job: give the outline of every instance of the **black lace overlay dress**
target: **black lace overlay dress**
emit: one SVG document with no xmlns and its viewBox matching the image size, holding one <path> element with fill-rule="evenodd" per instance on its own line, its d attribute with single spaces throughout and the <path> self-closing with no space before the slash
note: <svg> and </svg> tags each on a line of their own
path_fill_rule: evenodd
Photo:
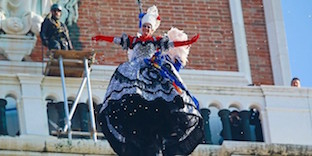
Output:
<svg viewBox="0 0 312 156">
<path fill-rule="evenodd" d="M 152 57 L 161 42 L 147 41 L 145 42 L 138 42 L 133 44 L 133 56 L 131 60 L 120 65 L 118 67 L 111 78 L 98 118 L 104 134 L 111 146 L 118 155 L 128 155 L 141 156 L 154 155 L 161 153 L 164 155 L 187 155 L 191 153 L 198 144 L 202 142 L 203 134 L 202 118 L 192 98 L 184 91 L 178 92 L 170 80 L 162 76 L 159 70 L 153 66 L 145 62 L 144 59 L 148 59 Z M 173 75 L 183 83 L 178 73 L 169 61 L 164 60 L 162 65 Z"/>
</svg>

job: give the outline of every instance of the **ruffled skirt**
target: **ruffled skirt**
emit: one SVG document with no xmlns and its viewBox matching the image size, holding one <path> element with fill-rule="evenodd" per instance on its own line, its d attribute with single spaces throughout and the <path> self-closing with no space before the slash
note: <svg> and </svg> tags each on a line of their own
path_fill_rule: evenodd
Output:
<svg viewBox="0 0 312 156">
<path fill-rule="evenodd" d="M 112 77 L 106 93 L 104 102 L 99 114 L 98 118 L 104 134 L 111 146 L 118 155 L 131 155 L 140 156 L 155 155 L 158 153 L 165 155 L 188 155 L 195 149 L 198 144 L 202 142 L 204 133 L 202 123 L 202 118 L 191 96 L 184 91 L 179 92 L 170 80 L 166 78 L 161 74 L 160 70 L 149 64 L 145 63 L 143 59 L 138 59 L 133 61 L 123 63 L 117 68 Z M 162 66 L 166 68 L 178 80 L 183 83 L 174 67 L 170 62 L 164 61 Z"/>
</svg>

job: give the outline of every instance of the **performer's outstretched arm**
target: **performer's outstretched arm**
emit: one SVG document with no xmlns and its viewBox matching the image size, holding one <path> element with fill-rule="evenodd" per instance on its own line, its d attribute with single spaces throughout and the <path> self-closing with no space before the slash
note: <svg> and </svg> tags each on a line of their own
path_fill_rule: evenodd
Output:
<svg viewBox="0 0 312 156">
<path fill-rule="evenodd" d="M 173 43 L 174 47 L 178 47 L 182 46 L 189 45 L 197 41 L 199 37 L 199 34 L 198 34 L 191 39 L 192 40 L 182 41 L 173 41 Z"/>
<path fill-rule="evenodd" d="M 92 40 L 99 41 L 104 41 L 114 43 L 122 46 L 123 49 L 126 50 L 129 48 L 130 44 L 130 39 L 134 38 L 124 34 L 123 33 L 121 37 L 117 37 L 109 36 L 99 35 L 92 37 Z"/>
<path fill-rule="evenodd" d="M 113 42 L 115 37 L 109 36 L 98 35 L 93 37 L 92 36 L 92 40 L 98 41 L 102 41 Z"/>
<path fill-rule="evenodd" d="M 171 48 L 179 47 L 182 46 L 186 46 L 191 44 L 197 41 L 199 37 L 199 34 L 197 34 L 197 35 L 192 38 L 192 39 L 184 41 L 172 41 L 168 39 L 170 38 L 166 37 L 162 38 L 159 42 L 159 45 L 162 51 L 165 51 L 170 49 Z"/>
</svg>

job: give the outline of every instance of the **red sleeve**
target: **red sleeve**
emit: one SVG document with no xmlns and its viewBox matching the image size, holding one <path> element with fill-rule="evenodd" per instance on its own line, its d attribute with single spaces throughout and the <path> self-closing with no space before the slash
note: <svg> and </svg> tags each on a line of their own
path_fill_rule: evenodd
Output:
<svg viewBox="0 0 312 156">
<path fill-rule="evenodd" d="M 178 47 L 182 46 L 189 45 L 197 41 L 199 37 L 199 34 L 198 34 L 191 39 L 192 40 L 182 41 L 174 41 L 174 47 Z"/>
<path fill-rule="evenodd" d="M 97 35 L 93 37 L 92 36 L 92 40 L 101 41 L 113 42 L 114 38 L 115 37 L 109 36 Z"/>
<path fill-rule="evenodd" d="M 130 45 L 129 46 L 130 49 L 133 49 L 132 44 L 135 37 L 128 35 Z"/>
<path fill-rule="evenodd" d="M 158 41 L 159 41 L 164 37 L 160 36 L 157 36 L 156 39 Z"/>
</svg>

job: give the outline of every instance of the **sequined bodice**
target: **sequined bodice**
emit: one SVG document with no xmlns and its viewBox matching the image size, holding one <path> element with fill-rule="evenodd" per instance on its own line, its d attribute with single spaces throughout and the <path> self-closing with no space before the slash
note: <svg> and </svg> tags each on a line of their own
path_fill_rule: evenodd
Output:
<svg viewBox="0 0 312 156">
<path fill-rule="evenodd" d="M 139 42 L 135 44 L 133 48 L 133 52 L 132 57 L 133 59 L 144 58 L 148 58 L 152 56 L 156 51 L 157 48 L 156 47 L 154 43 L 152 42 Z"/>
</svg>

